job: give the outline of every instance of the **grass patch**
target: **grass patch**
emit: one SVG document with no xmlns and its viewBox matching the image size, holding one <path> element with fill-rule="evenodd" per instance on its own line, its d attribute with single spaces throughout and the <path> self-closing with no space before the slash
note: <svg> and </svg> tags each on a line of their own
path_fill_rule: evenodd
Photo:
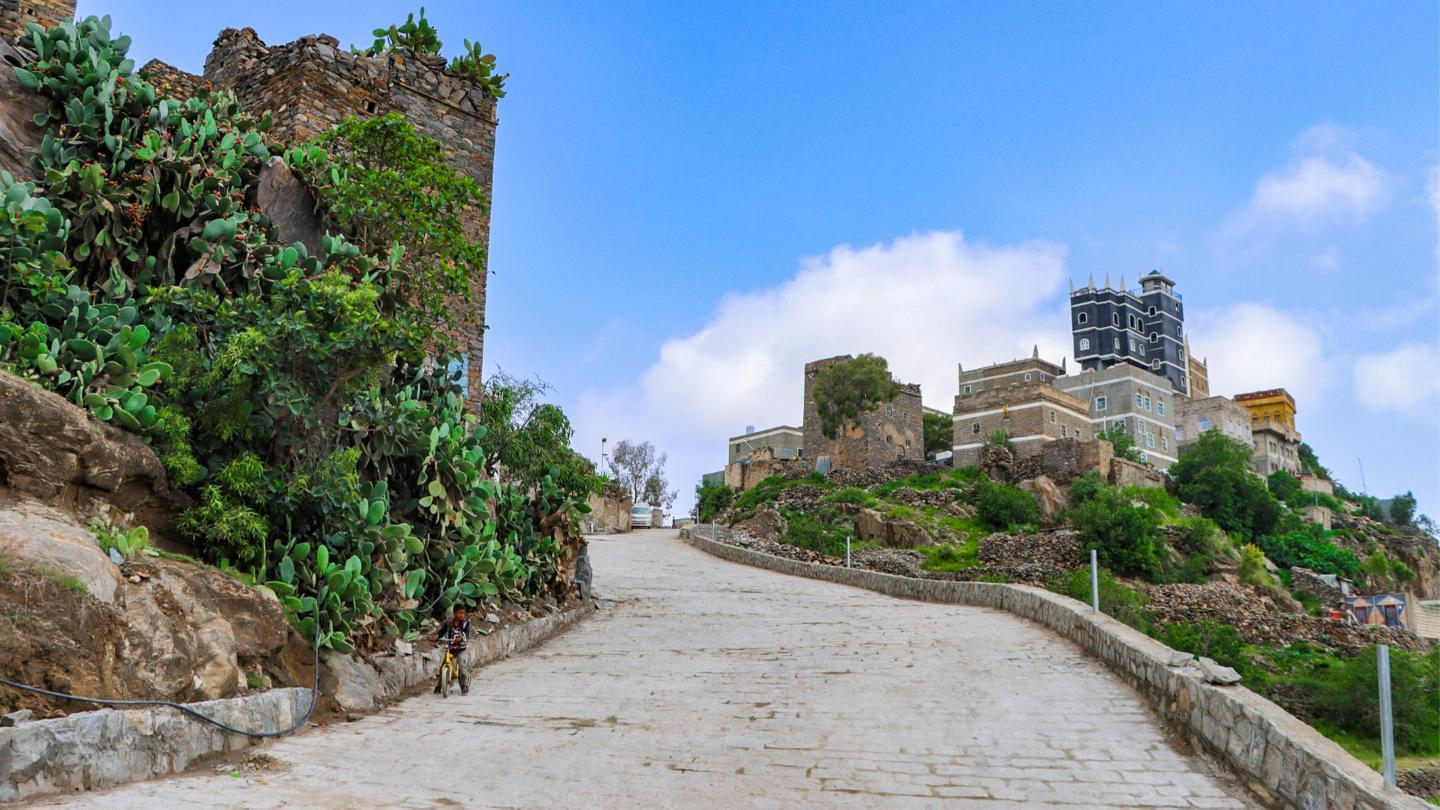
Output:
<svg viewBox="0 0 1440 810">
<path fill-rule="evenodd" d="M 976 467 L 966 467 L 957 469 L 914 474 L 878 485 L 871 490 L 878 496 L 884 497 L 901 488 L 906 488 L 918 491 L 939 491 L 947 489 L 966 489 L 985 477 Z"/>
<path fill-rule="evenodd" d="M 82 580 L 75 576 L 52 566 L 43 566 L 38 570 L 43 577 L 64 589 L 79 594 L 88 594 L 88 588 Z"/>
<path fill-rule="evenodd" d="M 968 569 L 979 565 L 978 552 L 979 538 L 971 536 L 961 543 L 932 546 L 924 546 L 916 549 L 926 557 L 922 566 L 923 570 L 940 573 L 952 573 Z"/>
</svg>

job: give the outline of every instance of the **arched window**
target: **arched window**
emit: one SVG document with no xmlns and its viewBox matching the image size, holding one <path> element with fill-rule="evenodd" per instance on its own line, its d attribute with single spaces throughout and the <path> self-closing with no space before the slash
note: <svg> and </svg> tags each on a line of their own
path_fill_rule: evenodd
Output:
<svg viewBox="0 0 1440 810">
<path fill-rule="evenodd" d="M 1077 315 L 1077 323 L 1082 325 L 1088 323 L 1088 313 L 1082 312 Z"/>
<path fill-rule="evenodd" d="M 1082 338 L 1079 342 L 1079 348 L 1082 352 L 1090 350 L 1090 340 L 1087 338 Z"/>
</svg>

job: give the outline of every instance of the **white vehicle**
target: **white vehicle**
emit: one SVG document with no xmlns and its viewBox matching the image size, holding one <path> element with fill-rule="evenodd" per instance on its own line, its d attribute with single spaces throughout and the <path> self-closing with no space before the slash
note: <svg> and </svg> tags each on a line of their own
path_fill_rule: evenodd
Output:
<svg viewBox="0 0 1440 810">
<path fill-rule="evenodd" d="M 636 529 L 641 528 L 651 528 L 652 524 L 653 506 L 641 504 L 633 506 L 631 512 L 632 528 Z"/>
</svg>

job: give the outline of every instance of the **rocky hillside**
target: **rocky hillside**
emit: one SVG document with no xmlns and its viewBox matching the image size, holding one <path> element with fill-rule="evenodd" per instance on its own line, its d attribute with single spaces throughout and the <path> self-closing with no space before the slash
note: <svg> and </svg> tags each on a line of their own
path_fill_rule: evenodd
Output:
<svg viewBox="0 0 1440 810">
<path fill-rule="evenodd" d="M 233 696 L 250 689 L 309 684 L 312 664 L 311 649 L 290 626 L 275 594 L 158 547 L 183 500 L 169 490 L 161 463 L 152 450 L 135 436 L 89 418 L 79 407 L 0 372 L 0 606 L 0 675 L 29 684 L 80 695 L 189 701 Z M 28 708 L 43 716 L 94 708 L 11 691 L 4 698 L 10 708 Z M 93 527 L 101 527 L 113 550 L 104 549 Z"/>
</svg>

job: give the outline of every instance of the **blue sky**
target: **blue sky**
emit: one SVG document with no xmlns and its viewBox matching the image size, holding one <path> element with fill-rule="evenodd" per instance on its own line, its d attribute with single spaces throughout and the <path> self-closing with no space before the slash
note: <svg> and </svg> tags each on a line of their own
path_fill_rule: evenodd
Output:
<svg viewBox="0 0 1440 810">
<path fill-rule="evenodd" d="M 486 368 L 545 379 L 576 422 L 578 449 L 596 456 L 600 437 L 650 439 L 670 454 L 672 483 L 686 498 L 699 474 L 723 465 L 725 439 L 750 424 L 799 423 L 802 362 L 840 352 L 880 351 L 902 378 L 922 382 L 927 405 L 950 409 L 956 362 L 977 366 L 1028 353 L 1034 343 L 1054 359 L 1067 354 L 1066 278 L 1128 279 L 1162 265 L 1186 297 L 1193 351 L 1209 358 L 1215 394 L 1284 385 L 1298 396 L 1300 431 L 1345 484 L 1384 496 L 1413 488 L 1425 512 L 1440 514 L 1440 301 L 1436 189 L 1440 147 L 1440 13 L 1434 3 L 730 3 L 430 3 L 427 12 L 452 53 L 464 38 L 479 39 L 511 75 L 501 107 L 495 188 Z M 111 13 L 140 62 L 155 56 L 197 73 L 221 27 L 250 25 L 270 44 L 321 31 L 352 44 L 399 16 L 380 2 L 205 4 L 175 15 L 161 2 L 82 2 L 81 13 Z"/>
</svg>

